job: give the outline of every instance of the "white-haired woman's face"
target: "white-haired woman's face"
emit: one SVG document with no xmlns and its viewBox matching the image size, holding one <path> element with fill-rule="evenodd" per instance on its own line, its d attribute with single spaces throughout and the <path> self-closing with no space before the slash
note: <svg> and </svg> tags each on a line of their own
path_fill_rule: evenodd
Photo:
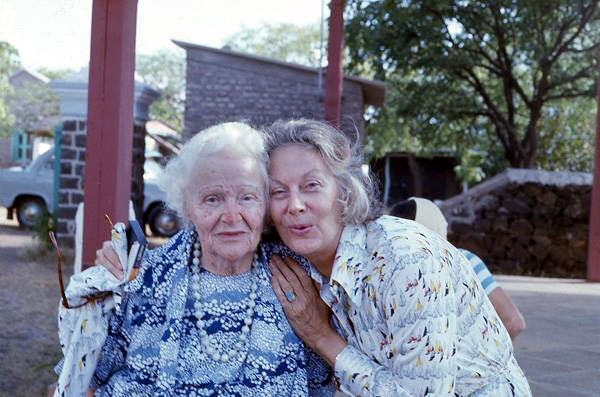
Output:
<svg viewBox="0 0 600 397">
<path fill-rule="evenodd" d="M 249 263 L 259 243 L 263 228 L 266 209 L 264 186 L 257 160 L 248 157 L 242 158 L 226 154 L 217 154 L 204 159 L 202 168 L 195 171 L 188 188 L 187 207 L 188 216 L 195 226 L 201 243 L 202 261 L 221 260 L 244 263 Z"/>
</svg>

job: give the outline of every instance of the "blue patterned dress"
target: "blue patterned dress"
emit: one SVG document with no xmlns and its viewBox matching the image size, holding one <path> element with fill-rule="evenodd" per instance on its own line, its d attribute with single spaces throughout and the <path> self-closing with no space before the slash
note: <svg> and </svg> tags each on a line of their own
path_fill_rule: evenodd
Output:
<svg viewBox="0 0 600 397">
<path fill-rule="evenodd" d="M 240 354 L 224 363 L 214 361 L 201 350 L 192 294 L 188 246 L 194 238 L 194 231 L 187 230 L 179 233 L 165 245 L 149 252 L 137 278 L 126 286 L 127 296 L 110 321 L 108 336 L 92 381 L 92 386 L 97 388 L 96 396 L 328 396 L 334 395 L 331 369 L 294 334 L 272 289 L 267 264 L 272 252 L 285 252 L 288 248 L 274 243 L 260 245 L 258 252 L 261 263 L 258 296 L 249 338 L 243 350 L 247 355 L 244 360 Z M 204 270 L 200 275 L 201 301 L 217 303 L 205 311 L 205 328 L 213 341 L 221 344 L 221 351 L 236 342 L 243 326 L 252 277 L 251 272 L 230 276 L 218 276 Z"/>
</svg>

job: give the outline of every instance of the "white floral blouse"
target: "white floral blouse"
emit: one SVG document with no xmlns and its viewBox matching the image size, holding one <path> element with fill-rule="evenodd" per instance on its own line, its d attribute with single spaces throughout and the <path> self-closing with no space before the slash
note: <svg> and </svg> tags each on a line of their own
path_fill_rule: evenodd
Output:
<svg viewBox="0 0 600 397">
<path fill-rule="evenodd" d="M 310 274 L 321 286 L 321 297 L 332 308 L 334 325 L 349 345 L 338 355 L 335 366 L 335 376 L 339 388 L 350 395 L 371 396 L 530 396 L 531 392 L 525 376 L 514 358 L 511 340 L 467 260 L 457 249 L 436 234 L 412 221 L 385 216 L 366 224 L 346 226 L 341 237 L 330 279 L 325 278 L 313 267 Z"/>
</svg>

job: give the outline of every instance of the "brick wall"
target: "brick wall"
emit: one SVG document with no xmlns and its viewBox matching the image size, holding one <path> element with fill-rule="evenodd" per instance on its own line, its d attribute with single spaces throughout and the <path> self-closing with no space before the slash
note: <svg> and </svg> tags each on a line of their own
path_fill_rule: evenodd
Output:
<svg viewBox="0 0 600 397">
<path fill-rule="evenodd" d="M 57 221 L 57 236 L 62 246 L 74 247 L 75 225 L 75 216 L 78 204 L 83 201 L 84 185 L 83 187 L 86 153 L 86 120 L 68 120 L 63 122 L 61 142 L 61 155 L 60 188 Z M 143 202 L 143 169 L 145 142 L 144 144 L 145 128 L 140 125 L 134 125 L 132 165 L 132 177 L 131 196 L 138 218 L 142 216 Z"/>
<path fill-rule="evenodd" d="M 187 48 L 185 131 L 186 137 L 191 137 L 197 132 L 218 123 L 228 121 L 245 121 L 254 126 L 261 126 L 269 124 L 278 119 L 295 118 L 301 117 L 323 119 L 324 115 L 324 91 L 318 89 L 317 74 L 313 71 L 304 70 L 279 64 L 192 48 Z M 357 130 L 362 136 L 364 125 L 363 114 L 364 106 L 362 89 L 359 83 L 345 79 L 342 103 L 342 130 L 355 135 Z"/>
</svg>

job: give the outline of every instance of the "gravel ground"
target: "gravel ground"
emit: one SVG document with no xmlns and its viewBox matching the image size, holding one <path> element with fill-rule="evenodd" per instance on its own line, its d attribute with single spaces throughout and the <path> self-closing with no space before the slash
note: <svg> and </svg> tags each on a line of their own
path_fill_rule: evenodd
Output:
<svg viewBox="0 0 600 397">
<path fill-rule="evenodd" d="M 56 381 L 56 376 L 52 369 L 62 355 L 59 344 L 57 330 L 57 313 L 60 296 L 57 280 L 55 256 L 53 252 L 40 254 L 32 232 L 20 230 L 16 220 L 6 220 L 6 210 L 0 207 L 0 397 L 29 397 L 46 396 L 48 385 Z M 72 260 L 66 259 L 67 266 L 63 266 L 63 278 L 66 285 L 72 272 Z M 167 239 L 149 238 L 150 247 L 163 244 Z"/>
<path fill-rule="evenodd" d="M 0 214 L 0 355 L 0 396 L 45 396 L 47 387 L 55 378 L 52 368 L 61 356 L 57 333 L 57 307 L 59 296 L 54 259 L 52 255 L 39 256 L 34 253 L 36 245 L 31 233 L 19 229 L 15 221 L 6 220 L 4 208 Z M 68 270 L 65 279 L 69 276 Z"/>
</svg>

